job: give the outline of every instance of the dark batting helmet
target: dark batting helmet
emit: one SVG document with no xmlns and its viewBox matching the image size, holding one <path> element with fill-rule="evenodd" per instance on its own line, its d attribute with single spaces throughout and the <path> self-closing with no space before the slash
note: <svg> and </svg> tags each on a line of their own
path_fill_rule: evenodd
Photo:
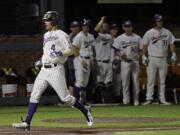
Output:
<svg viewBox="0 0 180 135">
<path fill-rule="evenodd" d="M 45 21 L 49 21 L 56 25 L 59 23 L 59 13 L 55 11 L 48 11 L 44 14 L 43 19 Z"/>
</svg>

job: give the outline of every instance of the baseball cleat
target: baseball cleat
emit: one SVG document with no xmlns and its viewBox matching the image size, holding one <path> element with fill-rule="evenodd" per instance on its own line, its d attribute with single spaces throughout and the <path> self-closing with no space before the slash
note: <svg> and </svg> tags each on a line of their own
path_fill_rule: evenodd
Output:
<svg viewBox="0 0 180 135">
<path fill-rule="evenodd" d="M 149 105 L 153 103 L 152 100 L 148 100 L 145 102 L 141 104 L 145 106 L 148 105 Z"/>
<path fill-rule="evenodd" d="M 91 113 L 91 109 L 89 108 L 87 108 L 88 112 L 87 113 L 87 125 L 90 127 L 92 127 L 94 123 L 93 117 Z"/>
<path fill-rule="evenodd" d="M 25 122 L 21 122 L 19 123 L 13 123 L 12 126 L 13 128 L 20 129 L 24 129 L 26 131 L 30 130 L 30 125 L 29 125 Z"/>
<path fill-rule="evenodd" d="M 166 101 L 160 101 L 160 105 L 168 105 L 166 106 L 171 105 L 171 103 Z"/>
</svg>

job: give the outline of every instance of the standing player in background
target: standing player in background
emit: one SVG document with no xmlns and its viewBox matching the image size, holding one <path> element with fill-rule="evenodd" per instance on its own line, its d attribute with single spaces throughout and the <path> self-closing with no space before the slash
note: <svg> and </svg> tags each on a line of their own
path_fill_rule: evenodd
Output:
<svg viewBox="0 0 180 135">
<path fill-rule="evenodd" d="M 113 90 L 112 84 L 112 80 L 113 76 L 112 71 L 111 52 L 112 52 L 111 47 L 113 40 L 112 36 L 109 33 L 109 26 L 107 22 L 106 21 L 107 18 L 104 15 L 94 29 L 96 30 L 94 31 L 98 32 L 97 38 L 95 40 L 95 52 L 97 64 L 97 83 L 96 90 L 98 90 L 101 94 L 102 98 L 102 102 L 109 103 L 107 102 L 111 103 L 112 101 L 112 88 Z"/>
<path fill-rule="evenodd" d="M 81 23 L 81 29 L 82 29 L 76 36 L 73 40 L 72 45 L 73 45 L 74 59 L 75 77 L 76 81 L 75 82 L 73 93 L 74 96 L 84 104 L 86 103 L 86 95 L 87 85 L 89 80 L 91 69 L 91 64 L 93 57 L 93 52 L 92 48 L 94 40 L 94 36 L 93 35 L 89 33 L 90 27 L 90 20 L 88 20 L 84 19 Z"/>
<path fill-rule="evenodd" d="M 148 81 L 147 85 L 146 102 L 142 105 L 147 105 L 152 103 L 153 102 L 154 86 L 155 81 L 156 73 L 158 73 L 160 89 L 159 90 L 159 102 L 162 104 L 166 105 L 170 105 L 170 103 L 166 101 L 165 94 L 165 89 L 166 87 L 165 82 L 168 68 L 167 61 L 169 45 L 170 45 L 170 49 L 172 53 L 171 61 L 174 63 L 177 59 L 175 51 L 176 49 L 174 44 L 175 40 L 175 39 L 172 33 L 168 30 L 164 28 L 163 27 L 163 19 L 161 15 L 154 15 L 153 19 L 154 27 L 146 32 L 143 38 L 143 44 L 144 44 L 143 48 L 143 52 L 142 63 L 146 65 L 147 65 L 147 71 Z M 146 56 L 146 52 L 148 56 L 147 58 Z"/>
<path fill-rule="evenodd" d="M 121 83 L 120 64 L 120 59 L 119 57 L 115 55 L 115 53 L 114 49 L 112 49 L 113 51 L 111 55 L 112 59 L 113 75 L 113 98 L 114 102 L 118 103 L 120 102 L 121 88 L 122 87 Z M 109 28 L 110 30 L 110 34 L 112 37 L 114 41 L 115 39 L 115 37 L 116 39 L 119 33 L 119 26 L 117 24 L 113 23 L 111 23 Z"/>
<path fill-rule="evenodd" d="M 71 95 L 73 95 L 73 90 L 75 79 L 75 71 L 73 62 L 74 58 L 74 56 L 72 55 L 68 57 L 67 64 L 67 79 L 68 85 Z M 70 25 L 70 29 L 71 33 L 70 32 L 69 37 L 72 44 L 73 40 L 75 37 L 80 31 L 80 25 L 78 21 L 72 21 Z"/>
<path fill-rule="evenodd" d="M 55 11 L 49 11 L 47 12 L 46 12 L 43 18 L 45 26 L 45 27 L 48 32 L 45 33 L 44 38 L 43 48 L 42 65 L 41 71 L 39 73 L 35 81 L 32 93 L 31 94 L 28 112 L 27 113 L 25 121 L 19 122 L 21 123 L 16 123 L 12 124 L 13 127 L 27 130 L 30 129 L 30 124 L 34 114 L 35 113 L 41 96 L 45 89 L 50 85 L 53 87 L 62 101 L 80 110 L 84 115 L 86 117 L 88 126 L 92 126 L 93 124 L 93 119 L 91 115 L 90 110 L 85 108 L 82 104 L 80 104 L 78 100 L 71 96 L 67 88 L 66 82 L 65 79 L 65 73 L 63 64 L 67 59 L 68 56 L 72 54 L 71 47 L 71 43 L 70 43 L 68 35 L 66 33 L 59 29 L 58 25 L 59 23 L 59 14 Z"/>
<path fill-rule="evenodd" d="M 123 104 L 126 105 L 130 103 L 130 91 L 129 93 L 130 79 L 131 75 L 132 75 L 133 87 L 133 95 L 134 104 L 135 106 L 139 105 L 139 99 L 138 101 L 139 95 L 139 72 L 139 63 L 140 49 L 142 45 L 142 41 L 140 37 L 137 34 L 133 33 L 133 22 L 130 20 L 128 20 L 124 22 L 122 26 L 125 33 L 117 37 L 114 42 L 113 46 L 116 51 L 116 55 L 120 57 L 121 59 L 121 75 L 122 79 L 123 95 Z"/>
</svg>

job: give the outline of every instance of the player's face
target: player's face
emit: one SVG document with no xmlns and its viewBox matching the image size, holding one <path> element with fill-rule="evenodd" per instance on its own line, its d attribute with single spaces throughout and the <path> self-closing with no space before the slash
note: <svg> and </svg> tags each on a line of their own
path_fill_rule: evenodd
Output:
<svg viewBox="0 0 180 135">
<path fill-rule="evenodd" d="M 111 29 L 110 31 L 110 35 L 113 37 L 117 37 L 118 35 L 118 29 Z"/>
<path fill-rule="evenodd" d="M 89 32 L 89 26 L 82 26 L 82 31 L 86 33 L 87 32 Z"/>
<path fill-rule="evenodd" d="M 163 26 L 163 21 L 161 20 L 156 22 L 156 26 L 159 28 L 162 28 Z"/>
<path fill-rule="evenodd" d="M 80 28 L 78 27 L 71 27 L 70 30 L 72 33 L 77 34 L 80 30 Z"/>
<path fill-rule="evenodd" d="M 132 34 L 133 30 L 133 27 L 131 26 L 124 26 L 123 29 L 125 32 L 125 33 L 130 34 Z"/>
<path fill-rule="evenodd" d="M 45 28 L 47 31 L 51 31 L 53 27 L 52 23 L 49 21 L 44 21 Z"/>
<path fill-rule="evenodd" d="M 109 31 L 109 25 L 106 23 L 105 22 L 102 26 L 102 32 L 104 33 L 108 33 Z"/>
</svg>

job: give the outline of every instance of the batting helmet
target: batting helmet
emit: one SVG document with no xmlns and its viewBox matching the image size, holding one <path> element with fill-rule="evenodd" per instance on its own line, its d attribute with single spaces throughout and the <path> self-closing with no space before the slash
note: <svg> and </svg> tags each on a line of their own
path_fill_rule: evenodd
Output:
<svg viewBox="0 0 180 135">
<path fill-rule="evenodd" d="M 90 20 L 88 19 L 83 19 L 80 24 L 82 25 L 80 26 L 90 26 Z"/>
<path fill-rule="evenodd" d="M 58 24 L 59 22 L 59 13 L 55 11 L 48 11 L 44 14 L 43 19 L 44 20 L 49 21 L 53 23 L 54 24 Z"/>
<path fill-rule="evenodd" d="M 154 21 L 152 22 L 157 22 L 163 20 L 163 19 L 162 15 L 158 14 L 157 14 L 155 15 L 154 15 L 152 20 Z"/>
</svg>

